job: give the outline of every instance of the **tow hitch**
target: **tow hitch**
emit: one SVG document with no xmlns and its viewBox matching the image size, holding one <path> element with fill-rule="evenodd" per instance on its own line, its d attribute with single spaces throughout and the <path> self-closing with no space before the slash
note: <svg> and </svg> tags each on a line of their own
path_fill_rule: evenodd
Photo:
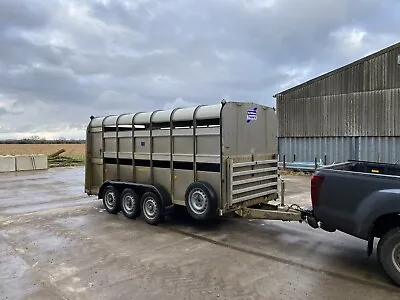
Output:
<svg viewBox="0 0 400 300">
<path fill-rule="evenodd" d="M 319 228 L 318 222 L 315 217 L 314 218 L 313 211 L 310 209 L 304 209 L 306 210 L 302 210 L 301 215 L 302 215 L 302 219 L 306 221 L 311 227 L 315 229 Z"/>
</svg>

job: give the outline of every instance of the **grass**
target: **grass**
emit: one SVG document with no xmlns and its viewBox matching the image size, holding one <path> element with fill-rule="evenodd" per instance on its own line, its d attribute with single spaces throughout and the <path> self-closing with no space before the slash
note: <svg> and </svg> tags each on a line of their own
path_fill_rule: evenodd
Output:
<svg viewBox="0 0 400 300">
<path fill-rule="evenodd" d="M 61 155 L 57 157 L 49 157 L 48 160 L 48 166 L 49 168 L 62 167 L 81 166 L 85 165 L 85 158 L 83 157 L 75 157 L 63 156 Z"/>
<path fill-rule="evenodd" d="M 48 164 L 49 168 L 61 167 L 76 166 L 83 166 L 85 163 L 85 144 L 0 144 L 0 155 L 30 155 L 39 154 L 50 155 L 63 148 L 66 151 L 60 155 L 56 157 L 48 157 Z"/>
<path fill-rule="evenodd" d="M 283 175 L 288 175 L 305 176 L 311 176 L 313 172 L 308 172 L 295 170 L 285 169 L 280 169 L 280 174 Z"/>
</svg>

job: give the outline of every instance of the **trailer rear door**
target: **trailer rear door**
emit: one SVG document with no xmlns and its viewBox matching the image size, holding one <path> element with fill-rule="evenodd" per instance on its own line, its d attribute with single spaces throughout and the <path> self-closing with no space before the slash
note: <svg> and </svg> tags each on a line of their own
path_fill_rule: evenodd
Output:
<svg viewBox="0 0 400 300">
<path fill-rule="evenodd" d="M 265 159 L 251 160 L 247 157 L 243 157 L 227 158 L 227 167 L 228 187 L 227 195 L 229 206 L 230 207 L 247 202 L 254 204 L 265 202 L 266 198 L 269 200 L 274 200 L 278 198 L 278 161 L 267 156 L 258 155 L 258 158 L 263 158 Z"/>
</svg>

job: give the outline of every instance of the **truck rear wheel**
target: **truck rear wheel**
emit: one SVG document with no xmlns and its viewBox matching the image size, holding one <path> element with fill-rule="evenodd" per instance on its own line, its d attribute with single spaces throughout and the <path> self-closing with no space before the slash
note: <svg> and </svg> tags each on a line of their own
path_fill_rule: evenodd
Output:
<svg viewBox="0 0 400 300">
<path fill-rule="evenodd" d="M 377 253 L 378 259 L 387 275 L 397 284 L 400 285 L 400 226 L 399 228 L 395 228 L 386 233 L 380 240 L 377 249 Z"/>
<path fill-rule="evenodd" d="M 140 198 L 138 194 L 132 189 L 131 188 L 128 188 L 124 189 L 121 195 L 121 209 L 126 218 L 132 219 L 137 218 L 140 214 Z"/>
<path fill-rule="evenodd" d="M 197 181 L 190 184 L 186 191 L 185 196 L 185 202 L 186 208 L 191 217 L 197 220 L 207 220 L 215 217 L 217 212 L 218 202 L 216 193 L 212 186 L 205 182 Z"/>
<path fill-rule="evenodd" d="M 148 224 L 155 225 L 162 221 L 162 209 L 163 211 L 162 203 L 161 199 L 155 193 L 151 192 L 146 192 L 142 197 L 141 202 L 141 206 L 142 214 L 145 220 Z"/>
<path fill-rule="evenodd" d="M 114 186 L 110 185 L 105 188 L 103 196 L 103 204 L 105 208 L 108 212 L 112 214 L 116 214 L 121 210 L 120 205 L 120 193 Z"/>
</svg>

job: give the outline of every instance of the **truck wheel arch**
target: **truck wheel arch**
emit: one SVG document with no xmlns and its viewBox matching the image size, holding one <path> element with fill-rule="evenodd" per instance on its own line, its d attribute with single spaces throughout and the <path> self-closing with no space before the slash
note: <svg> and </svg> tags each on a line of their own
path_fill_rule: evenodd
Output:
<svg viewBox="0 0 400 300">
<path fill-rule="evenodd" d="M 371 234 L 374 234 L 378 238 L 382 236 L 394 226 L 399 224 L 400 205 L 399 201 L 398 194 L 394 194 L 387 190 L 381 190 L 370 194 L 369 196 L 365 198 L 354 214 L 353 221 L 356 226 L 354 233 L 355 236 L 365 240 L 369 239 Z"/>
<path fill-rule="evenodd" d="M 381 238 L 382 237 L 389 231 L 394 228 L 399 227 L 400 227 L 400 212 L 396 213 L 390 213 L 379 216 L 373 223 L 370 228 L 370 235 L 373 235 L 373 237 Z"/>
<path fill-rule="evenodd" d="M 381 238 L 388 232 L 394 228 L 396 228 L 400 227 L 400 213 L 392 213 L 388 214 L 385 214 L 378 217 L 372 224 L 369 229 L 367 240 L 368 241 L 367 252 L 367 256 L 371 255 L 373 251 L 373 247 L 374 239 L 377 238 Z"/>
</svg>

